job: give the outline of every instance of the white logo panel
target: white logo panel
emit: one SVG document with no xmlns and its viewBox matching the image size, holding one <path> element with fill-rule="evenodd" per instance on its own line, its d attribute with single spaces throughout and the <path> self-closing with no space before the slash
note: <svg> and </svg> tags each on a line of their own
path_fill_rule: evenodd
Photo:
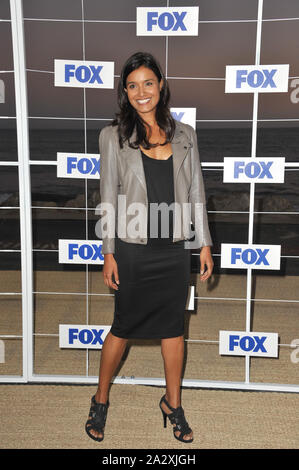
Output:
<svg viewBox="0 0 299 470">
<path fill-rule="evenodd" d="M 281 65 L 255 65 L 233 66 L 227 65 L 226 70 L 225 93 L 244 93 L 261 92 L 265 93 L 282 92 L 287 92 L 288 90 L 289 64 L 283 64 Z"/>
<path fill-rule="evenodd" d="M 136 18 L 136 36 L 198 36 L 198 29 L 199 7 L 137 7 Z"/>
<path fill-rule="evenodd" d="M 252 182 L 259 183 L 284 183 L 285 165 L 285 158 L 280 157 L 270 158 L 253 158 L 225 157 L 224 162 L 223 183 L 248 183 Z"/>
<path fill-rule="evenodd" d="M 102 325 L 73 325 L 59 324 L 59 348 L 87 349 L 101 349 L 104 341 L 112 326 Z"/>
<path fill-rule="evenodd" d="M 66 87 L 93 88 L 97 88 L 114 89 L 114 62 L 84 61 L 78 61 L 55 59 L 54 64 L 55 80 L 54 82 L 55 86 Z"/>
<path fill-rule="evenodd" d="M 249 332 L 251 333 L 236 331 L 219 331 L 219 355 L 251 356 L 266 357 L 278 357 L 278 333 L 273 333 Z"/>
<path fill-rule="evenodd" d="M 250 268 L 257 269 L 280 270 L 280 263 L 281 245 L 264 245 L 260 244 L 256 245 L 240 244 L 221 244 L 221 268 L 228 268 L 245 269 Z"/>
<path fill-rule="evenodd" d="M 183 123 L 188 124 L 191 126 L 195 129 L 196 129 L 196 108 L 177 108 L 171 107 L 173 108 L 170 108 L 171 113 L 174 119 Z"/>
<path fill-rule="evenodd" d="M 102 253 L 102 241 L 96 240 L 73 240 L 59 239 L 59 263 L 80 264 L 104 264 L 104 256 Z"/>
</svg>

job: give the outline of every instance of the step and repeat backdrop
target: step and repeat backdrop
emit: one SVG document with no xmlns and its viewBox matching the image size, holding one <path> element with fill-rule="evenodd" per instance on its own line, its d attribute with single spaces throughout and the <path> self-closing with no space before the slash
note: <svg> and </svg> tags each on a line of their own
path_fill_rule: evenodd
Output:
<svg viewBox="0 0 299 470">
<path fill-rule="evenodd" d="M 199 251 L 192 251 L 192 281 L 186 306 L 186 348 L 188 353 L 184 373 L 184 384 L 194 386 L 299 391 L 299 224 L 299 138 L 299 69 L 297 53 L 299 42 L 299 3 L 295 0 L 206 0 L 170 1 L 24 0 L 3 0 L 0 7 L 0 35 L 2 47 L 0 54 L 0 288 L 1 321 L 0 326 L 0 381 L 96 382 L 101 348 L 113 320 L 114 294 L 103 284 L 102 271 L 104 259 L 96 228 L 99 221 L 97 207 L 100 202 L 101 162 L 98 145 L 99 131 L 111 122 L 117 110 L 117 89 L 121 68 L 128 57 L 136 51 L 148 51 L 157 58 L 167 77 L 171 93 L 171 112 L 175 118 L 196 128 L 204 179 L 215 266 L 214 275 L 206 285 L 199 282 Z M 163 367 L 158 342 L 131 341 L 116 376 L 115 382 L 163 384 Z"/>
</svg>

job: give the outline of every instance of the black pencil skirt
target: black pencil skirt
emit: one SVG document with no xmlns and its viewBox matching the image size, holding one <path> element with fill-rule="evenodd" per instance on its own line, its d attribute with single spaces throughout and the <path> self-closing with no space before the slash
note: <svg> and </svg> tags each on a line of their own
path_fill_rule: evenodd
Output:
<svg viewBox="0 0 299 470">
<path fill-rule="evenodd" d="M 114 296 L 115 303 L 114 316 L 111 333 L 117 337 L 126 338 L 160 339 L 180 336 L 184 335 L 184 317 L 190 280 L 190 250 L 184 247 L 184 240 L 174 242 L 170 239 L 150 239 L 147 245 L 125 242 L 116 236 L 114 257 L 118 265 L 119 287 Z"/>
</svg>

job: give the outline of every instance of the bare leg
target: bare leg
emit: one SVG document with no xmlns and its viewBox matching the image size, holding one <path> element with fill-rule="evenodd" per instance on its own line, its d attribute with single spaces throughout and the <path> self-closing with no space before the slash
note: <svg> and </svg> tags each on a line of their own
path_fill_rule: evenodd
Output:
<svg viewBox="0 0 299 470">
<path fill-rule="evenodd" d="M 176 408 L 181 405 L 180 391 L 182 370 L 183 366 L 184 350 L 184 342 L 183 335 L 179 337 L 163 339 L 161 341 L 161 351 L 164 362 L 164 366 L 166 382 L 166 392 L 165 397 L 169 404 L 174 408 Z M 168 415 L 172 411 L 162 402 L 162 408 Z M 184 440 L 188 440 L 193 438 L 193 433 L 184 435 Z M 178 430 L 175 434 L 179 436 L 180 432 Z"/>
<path fill-rule="evenodd" d="M 113 375 L 120 361 L 125 350 L 126 345 L 128 340 L 114 336 L 113 334 L 109 332 L 104 342 L 101 354 L 98 388 L 95 397 L 96 402 L 101 403 L 106 403 L 108 399 L 110 383 Z M 89 431 L 96 437 L 102 437 L 102 433 L 100 433 L 94 430 Z"/>
</svg>

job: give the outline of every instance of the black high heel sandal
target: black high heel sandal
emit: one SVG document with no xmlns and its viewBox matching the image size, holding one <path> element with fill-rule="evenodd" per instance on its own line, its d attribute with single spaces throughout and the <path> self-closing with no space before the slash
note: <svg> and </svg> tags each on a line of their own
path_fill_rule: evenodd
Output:
<svg viewBox="0 0 299 470">
<path fill-rule="evenodd" d="M 160 401 L 159 406 L 162 412 L 164 423 L 164 428 L 166 428 L 167 422 L 167 416 L 171 423 L 177 425 L 173 427 L 173 433 L 175 438 L 180 441 L 185 443 L 189 443 L 193 442 L 193 438 L 189 439 L 183 439 L 184 436 L 191 433 L 192 431 L 187 422 L 184 415 L 184 409 L 180 406 L 176 408 L 171 407 L 167 401 L 164 394 Z M 164 402 L 167 407 L 172 411 L 168 415 L 162 408 L 161 403 Z M 177 436 L 175 433 L 180 430 L 180 434 Z"/>
<path fill-rule="evenodd" d="M 100 443 L 104 438 L 104 429 L 106 421 L 108 408 L 109 406 L 109 401 L 105 404 L 101 403 L 97 403 L 94 395 L 91 400 L 91 405 L 88 419 L 86 423 L 85 428 L 86 432 L 90 438 Z M 93 430 L 97 432 L 102 434 L 102 437 L 97 437 L 90 433 L 90 430 Z"/>
</svg>

